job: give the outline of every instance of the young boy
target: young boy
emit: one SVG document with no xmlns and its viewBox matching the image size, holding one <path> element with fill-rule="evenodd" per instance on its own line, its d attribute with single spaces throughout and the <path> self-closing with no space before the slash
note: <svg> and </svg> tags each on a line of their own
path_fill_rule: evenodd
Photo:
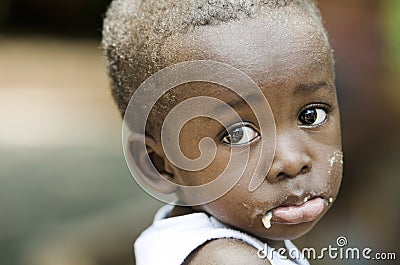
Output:
<svg viewBox="0 0 400 265">
<path fill-rule="evenodd" d="M 338 193 L 342 172 L 342 160 L 339 112 L 334 81 L 333 56 L 318 10 L 312 0 L 177 0 L 164 1 L 115 0 L 108 11 L 103 30 L 103 42 L 113 87 L 113 94 L 126 123 L 132 130 L 143 117 L 144 129 L 130 135 L 126 149 L 134 174 L 142 175 L 143 182 L 158 194 L 175 193 L 179 200 L 175 206 L 167 205 L 158 212 L 152 226 L 142 233 L 135 243 L 136 264 L 309 264 L 304 258 L 291 255 L 296 248 L 290 241 L 308 232 L 328 210 Z M 172 150 L 171 141 L 178 145 L 179 151 Z M 224 177 L 223 185 L 215 185 L 220 178 Z M 208 190 L 200 189 L 213 182 Z M 199 80 L 199 73 L 208 77 Z M 152 167 L 156 168 L 159 176 L 152 171 Z M 145 148 L 140 148 L 140 142 L 145 143 Z"/>
</svg>

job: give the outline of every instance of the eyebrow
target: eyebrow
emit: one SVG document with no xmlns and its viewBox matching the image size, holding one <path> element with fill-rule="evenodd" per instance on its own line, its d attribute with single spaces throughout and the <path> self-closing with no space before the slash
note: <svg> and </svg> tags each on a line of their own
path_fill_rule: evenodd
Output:
<svg viewBox="0 0 400 265">
<path fill-rule="evenodd" d="M 234 109 L 243 106 L 248 105 L 248 102 L 261 101 L 263 100 L 261 99 L 259 94 L 249 94 L 243 97 L 239 96 L 237 99 L 227 102 L 224 104 L 215 108 L 212 112 L 215 113 L 219 113 L 222 111 L 226 111 L 227 109 L 227 105 Z"/>
<path fill-rule="evenodd" d="M 297 95 L 306 93 L 315 92 L 322 89 L 324 90 L 328 90 L 332 91 L 332 86 L 328 85 L 329 84 L 325 81 L 318 81 L 320 82 L 315 82 L 299 84 L 294 88 L 294 90 L 293 94 Z"/>
</svg>

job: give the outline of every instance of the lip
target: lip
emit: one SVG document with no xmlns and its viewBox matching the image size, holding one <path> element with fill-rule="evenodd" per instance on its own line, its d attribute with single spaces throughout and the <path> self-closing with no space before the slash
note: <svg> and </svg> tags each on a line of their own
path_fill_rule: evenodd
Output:
<svg viewBox="0 0 400 265">
<path fill-rule="evenodd" d="M 311 222 L 317 219 L 321 215 L 325 208 L 329 204 L 327 200 L 321 196 L 303 195 L 305 196 L 293 196 L 289 197 L 279 206 L 272 209 L 267 212 L 271 212 L 272 216 L 271 223 L 284 224 L 290 225 Z"/>
<path fill-rule="evenodd" d="M 324 199 L 320 197 L 315 198 L 307 201 L 300 205 L 280 207 L 275 208 L 272 212 L 273 218 L 272 216 L 272 221 L 276 223 L 289 224 L 296 224 L 314 221 L 320 216 L 324 209 L 326 204 Z"/>
</svg>

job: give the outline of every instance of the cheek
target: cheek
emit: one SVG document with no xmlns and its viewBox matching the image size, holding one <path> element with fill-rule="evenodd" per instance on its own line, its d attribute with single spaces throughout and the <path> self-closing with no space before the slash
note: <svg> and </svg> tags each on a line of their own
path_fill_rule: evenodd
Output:
<svg viewBox="0 0 400 265">
<path fill-rule="evenodd" d="M 268 193 L 264 188 L 262 191 L 258 190 L 255 192 L 249 192 L 248 187 L 251 176 L 252 177 L 256 163 L 252 161 L 253 155 L 250 156 L 250 162 L 245 160 L 246 164 L 236 163 L 231 165 L 232 169 L 240 178 L 234 187 L 216 200 L 200 207 L 201 209 L 207 212 L 221 221 L 227 224 L 244 230 L 251 229 L 261 224 L 257 224 L 258 217 L 268 208 L 273 207 L 269 203 L 272 199 L 273 189 L 268 189 Z M 224 164 L 226 165 L 229 154 L 219 155 L 223 156 Z"/>
<path fill-rule="evenodd" d="M 310 147 L 309 151 L 313 161 L 312 176 L 311 182 L 316 180 L 319 190 L 326 190 L 326 194 L 335 198 L 339 190 L 342 178 L 343 158 L 343 154 L 341 148 L 341 144 L 340 125 L 338 113 L 334 113 L 331 118 L 329 127 L 327 127 L 318 133 L 310 134 L 307 141 L 306 146 Z"/>
<path fill-rule="evenodd" d="M 201 207 L 205 211 L 212 215 L 220 221 L 234 227 L 248 231 L 249 231 L 261 225 L 259 222 L 259 217 L 265 210 L 266 205 L 257 205 L 258 198 L 253 198 L 249 193 L 247 189 L 247 185 L 242 185 L 238 184 L 230 191 L 218 199 Z"/>
<path fill-rule="evenodd" d="M 205 203 L 218 198 L 225 194 L 236 182 L 235 179 L 239 178 L 241 174 L 235 174 L 235 170 L 232 169 L 232 164 L 228 164 L 231 158 L 231 154 L 229 150 L 222 151 L 218 145 L 216 154 L 211 163 L 204 169 L 196 171 L 189 171 L 180 169 L 176 167 L 174 177 L 176 182 L 181 185 L 194 187 L 190 190 L 182 189 L 178 190 L 178 196 L 183 200 L 188 203 L 196 202 L 201 201 Z M 228 173 L 233 171 L 233 175 Z M 239 169 L 244 168 L 239 166 Z M 241 163 L 236 163 L 234 169 L 236 165 Z"/>
<path fill-rule="evenodd" d="M 333 147 L 324 146 L 323 148 L 319 148 L 314 157 L 317 157 L 314 161 L 313 168 L 313 172 L 311 176 L 313 182 L 317 185 L 317 189 L 325 192 L 327 196 L 335 198 L 339 190 L 340 185 L 342 177 L 343 155 L 341 150 Z"/>
<path fill-rule="evenodd" d="M 336 196 L 339 190 L 340 185 L 342 177 L 343 167 L 343 154 L 341 150 L 336 150 L 329 156 L 328 160 L 329 166 L 328 175 L 329 179 L 328 184 L 330 188 L 332 191 L 332 196 Z"/>
</svg>

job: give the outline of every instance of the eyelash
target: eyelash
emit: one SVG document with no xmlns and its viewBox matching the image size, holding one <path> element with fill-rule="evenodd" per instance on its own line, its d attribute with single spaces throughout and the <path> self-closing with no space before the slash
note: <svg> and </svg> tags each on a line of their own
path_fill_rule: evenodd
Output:
<svg viewBox="0 0 400 265">
<path fill-rule="evenodd" d="M 312 103 L 305 106 L 301 109 L 299 113 L 300 113 L 305 110 L 309 108 L 315 107 L 313 108 L 319 108 L 323 109 L 328 113 L 330 113 L 333 109 L 332 105 L 328 103 L 318 102 L 314 102 L 316 103 Z"/>
</svg>

